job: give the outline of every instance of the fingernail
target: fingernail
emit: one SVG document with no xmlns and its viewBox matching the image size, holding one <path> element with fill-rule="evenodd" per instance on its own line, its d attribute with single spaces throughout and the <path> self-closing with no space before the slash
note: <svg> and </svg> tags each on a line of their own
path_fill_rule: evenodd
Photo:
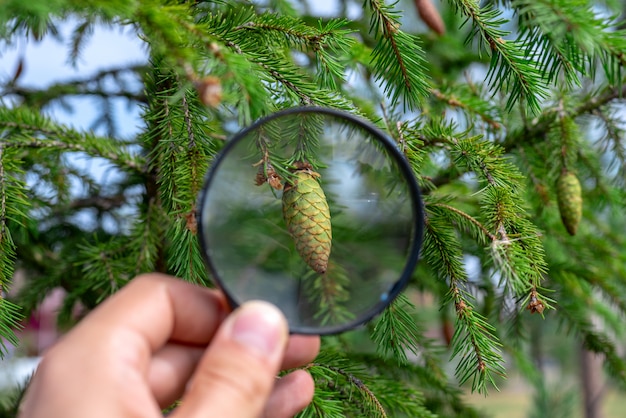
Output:
<svg viewBox="0 0 626 418">
<path fill-rule="evenodd" d="M 286 344 L 288 334 L 286 321 L 281 311 L 270 303 L 258 301 L 253 301 L 243 304 L 234 314 L 234 323 L 231 329 L 231 337 L 238 342 L 255 352 L 262 357 L 266 357 L 275 353 L 278 349 Z"/>
</svg>

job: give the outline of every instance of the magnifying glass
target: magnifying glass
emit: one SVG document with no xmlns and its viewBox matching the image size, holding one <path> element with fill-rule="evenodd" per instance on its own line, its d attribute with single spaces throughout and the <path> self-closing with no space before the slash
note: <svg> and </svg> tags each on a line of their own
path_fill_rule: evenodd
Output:
<svg viewBox="0 0 626 418">
<path fill-rule="evenodd" d="M 321 107 L 298 107 L 281 111 L 259 120 L 234 136 L 226 145 L 209 170 L 199 201 L 200 241 L 205 259 L 214 279 L 233 308 L 248 300 L 266 300 L 282 310 L 288 320 L 291 333 L 300 334 L 331 334 L 349 330 L 371 319 L 385 309 L 407 284 L 417 264 L 423 233 L 423 209 L 419 190 L 409 165 L 395 143 L 371 123 L 346 112 Z"/>
</svg>

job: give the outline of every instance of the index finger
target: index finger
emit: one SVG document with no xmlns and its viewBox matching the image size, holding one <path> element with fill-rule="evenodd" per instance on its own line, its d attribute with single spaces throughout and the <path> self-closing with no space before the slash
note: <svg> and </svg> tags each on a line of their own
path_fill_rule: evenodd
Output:
<svg viewBox="0 0 626 418">
<path fill-rule="evenodd" d="M 152 353 L 169 341 L 193 345 L 206 345 L 210 341 L 219 325 L 227 314 L 229 310 L 223 296 L 217 291 L 195 285 L 162 274 L 152 273 L 139 276 L 131 281 L 125 288 L 105 301 L 80 323 L 73 332 L 73 336 L 92 343 L 113 339 L 121 334 L 134 334 L 145 340 Z"/>
<path fill-rule="evenodd" d="M 77 346 L 91 353 L 103 352 L 108 356 L 124 356 L 143 369 L 149 360 L 149 356 L 157 351 L 168 342 L 204 347 L 210 342 L 220 324 L 229 313 L 230 309 L 222 293 L 218 291 L 191 284 L 164 274 L 152 273 L 136 277 L 121 291 L 112 296 L 98 307 L 79 324 L 67 338 L 78 342 Z M 311 361 L 318 353 L 320 344 L 319 337 L 293 335 L 290 339 L 282 367 L 286 369 L 300 366 Z M 105 348 L 112 341 L 122 341 L 125 347 L 124 351 Z"/>
</svg>

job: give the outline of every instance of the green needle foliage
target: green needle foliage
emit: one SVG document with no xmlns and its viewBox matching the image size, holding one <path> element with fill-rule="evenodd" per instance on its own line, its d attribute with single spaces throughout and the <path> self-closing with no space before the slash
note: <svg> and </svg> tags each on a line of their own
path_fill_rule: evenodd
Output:
<svg viewBox="0 0 626 418">
<path fill-rule="evenodd" d="M 415 2 L 337 0 L 333 15 L 316 16 L 308 1 L 201 1 L 7 0 L 0 7 L 1 52 L 17 43 L 62 37 L 62 28 L 72 28 L 66 40 L 68 64 L 76 65 L 89 47 L 91 34 L 101 25 L 134 33 L 146 48 L 148 60 L 37 87 L 24 84 L 21 64 L 0 77 L 0 357 L 19 343 L 15 332 L 51 289 L 62 287 L 66 293 L 59 320 L 65 327 L 73 325 L 76 305 L 92 309 L 140 273 L 158 270 L 195 283 L 212 286 L 198 243 L 197 200 L 205 173 L 229 136 L 252 121 L 280 109 L 309 104 L 341 109 L 371 120 L 395 141 L 411 166 L 424 194 L 425 234 L 420 263 L 406 292 L 375 320 L 360 329 L 324 339 L 320 357 L 306 367 L 318 384 L 314 400 L 300 417 L 471 417 L 480 415 L 463 401 L 463 389 L 483 393 L 506 384 L 506 371 L 515 366 L 536 390 L 536 410 L 558 408 L 561 391 L 551 389 L 537 368 L 553 334 L 602 355 L 607 373 L 618 388 L 626 387 L 626 363 L 620 347 L 624 334 L 621 318 L 626 314 L 626 188 L 626 124 L 624 118 L 626 36 L 620 2 L 576 0 L 498 1 L 453 0 L 435 3 L 447 28 L 445 35 L 435 35 L 419 17 Z M 555 183 L 562 172 L 575 173 L 582 186 L 583 215 L 575 236 L 569 235 L 560 218 Z M 51 116 L 51 110 L 70 107 L 73 97 L 92 98 L 100 111 L 90 130 L 66 126 Z M 140 110 L 142 121 L 135 136 L 123 139 L 119 134 L 118 103 Z M 71 162 L 78 159 L 103 163 L 112 174 L 105 182 Z M 305 136 L 290 164 L 295 166 L 313 146 Z M 10 286 L 17 271 L 27 279 L 18 290 Z M 265 160 L 262 174 L 269 178 L 271 165 Z M 559 357 L 565 370 L 578 366 Z M 280 177 L 291 173 L 283 167 L 276 167 Z"/>
</svg>

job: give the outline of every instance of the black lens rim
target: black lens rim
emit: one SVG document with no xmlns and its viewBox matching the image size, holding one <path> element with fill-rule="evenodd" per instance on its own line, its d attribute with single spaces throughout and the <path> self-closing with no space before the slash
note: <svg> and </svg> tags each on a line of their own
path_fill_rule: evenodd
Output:
<svg viewBox="0 0 626 418">
<path fill-rule="evenodd" d="M 321 113 L 357 125 L 382 143 L 386 150 L 397 164 L 408 185 L 415 220 L 412 233 L 413 238 L 409 245 L 407 260 L 400 277 L 392 287 L 385 300 L 379 299 L 378 303 L 367 310 L 356 319 L 344 324 L 321 328 L 306 326 L 294 326 L 290 324 L 290 333 L 308 335 L 329 335 L 341 333 L 355 328 L 370 321 L 386 309 L 407 286 L 418 263 L 423 241 L 424 225 L 424 215 L 423 202 L 417 181 L 409 164 L 405 157 L 394 142 L 382 131 L 367 120 L 342 110 L 315 106 L 301 106 L 281 110 L 259 119 L 233 136 L 215 158 L 204 179 L 203 186 L 200 192 L 197 206 L 197 217 L 199 224 L 199 239 L 203 258 L 213 277 L 215 284 L 224 294 L 231 308 L 235 309 L 241 304 L 224 284 L 208 252 L 210 244 L 204 235 L 204 222 L 203 211 L 206 197 L 216 173 L 224 159 L 236 144 L 262 125 L 275 119 L 298 113 Z"/>
</svg>

